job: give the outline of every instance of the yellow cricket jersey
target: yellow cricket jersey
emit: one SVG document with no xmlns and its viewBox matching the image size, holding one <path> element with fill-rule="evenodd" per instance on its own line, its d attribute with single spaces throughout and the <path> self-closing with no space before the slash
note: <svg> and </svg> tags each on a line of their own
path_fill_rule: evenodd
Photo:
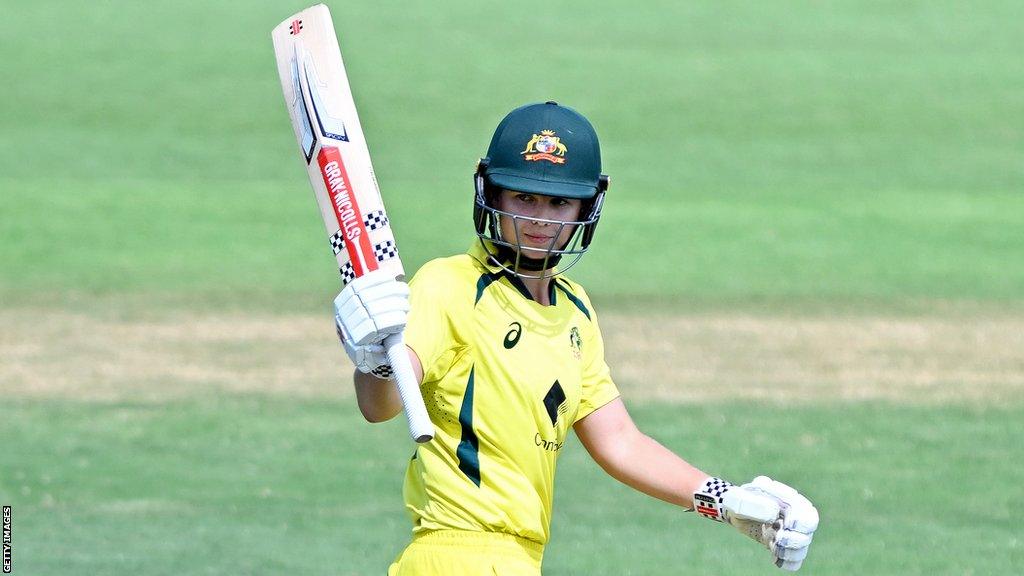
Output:
<svg viewBox="0 0 1024 576">
<path fill-rule="evenodd" d="M 619 396 L 605 363 L 603 343 L 594 311 L 582 287 L 560 276 L 551 281 L 550 307 L 534 302 L 519 278 L 488 262 L 486 253 L 477 241 L 467 254 L 434 260 L 423 266 L 411 281 L 411 307 L 404 341 L 417 355 L 425 371 L 421 389 L 436 432 L 434 439 L 418 448 L 407 469 L 403 494 L 417 534 L 440 529 L 450 529 L 507 533 L 542 544 L 548 542 L 556 463 L 572 424 Z"/>
</svg>

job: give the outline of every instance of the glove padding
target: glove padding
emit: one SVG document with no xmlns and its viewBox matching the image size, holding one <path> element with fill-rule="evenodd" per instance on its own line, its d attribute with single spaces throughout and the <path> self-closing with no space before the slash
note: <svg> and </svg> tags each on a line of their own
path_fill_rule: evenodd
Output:
<svg viewBox="0 0 1024 576">
<path fill-rule="evenodd" d="M 798 571 L 806 555 L 819 521 L 818 513 L 809 500 L 790 487 L 764 476 L 759 476 L 749 483 L 739 487 L 717 478 L 707 478 L 694 495 L 694 504 L 698 513 L 711 519 L 728 523 L 744 534 L 765 546 L 773 555 L 776 566 L 789 571 Z"/>
<path fill-rule="evenodd" d="M 383 379 L 389 379 L 394 375 L 387 356 L 385 347 L 381 344 L 370 344 L 362 346 L 353 346 L 345 337 L 340 322 L 336 316 L 336 329 L 338 337 L 344 348 L 346 353 L 355 366 L 360 372 L 369 373 Z"/>
<path fill-rule="evenodd" d="M 399 333 L 404 329 L 409 309 L 409 289 L 406 283 L 395 280 L 393 276 L 383 271 L 374 271 L 354 279 L 341 291 L 334 301 L 336 327 L 347 354 L 360 371 L 384 377 L 390 376 L 390 368 L 382 342 L 389 335 Z M 380 374 L 382 367 L 387 367 L 387 375 Z"/>
</svg>

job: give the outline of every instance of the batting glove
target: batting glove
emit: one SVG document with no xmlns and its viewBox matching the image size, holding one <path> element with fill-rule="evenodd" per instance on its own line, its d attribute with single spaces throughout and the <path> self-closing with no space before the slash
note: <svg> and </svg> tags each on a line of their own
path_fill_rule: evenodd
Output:
<svg viewBox="0 0 1024 576">
<path fill-rule="evenodd" d="M 389 379 L 394 375 L 387 356 L 385 347 L 380 343 L 357 346 L 350 343 L 345 337 L 342 326 L 336 316 L 336 328 L 339 339 L 351 361 L 360 372 L 369 373 L 382 379 Z"/>
<path fill-rule="evenodd" d="M 693 495 L 695 509 L 701 515 L 716 521 L 728 523 L 744 534 L 765 546 L 772 553 L 775 565 L 790 572 L 798 570 L 806 556 L 819 520 L 818 512 L 809 500 L 787 485 L 764 476 L 759 476 L 749 483 L 739 487 L 715 477 L 708 477 Z"/>
<path fill-rule="evenodd" d="M 389 335 L 399 333 L 404 329 L 409 308 L 409 289 L 406 283 L 397 281 L 387 272 L 375 271 L 356 278 L 346 286 L 334 300 L 336 328 L 340 339 L 349 357 L 360 371 L 384 377 L 390 377 L 390 368 L 382 342 Z"/>
</svg>

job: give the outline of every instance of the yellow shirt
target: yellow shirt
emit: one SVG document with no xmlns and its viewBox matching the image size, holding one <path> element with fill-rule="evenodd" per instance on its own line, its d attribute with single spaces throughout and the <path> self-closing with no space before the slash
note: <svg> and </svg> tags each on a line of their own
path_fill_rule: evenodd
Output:
<svg viewBox="0 0 1024 576">
<path fill-rule="evenodd" d="M 408 466 L 403 493 L 416 533 L 440 529 L 452 529 L 509 533 L 544 545 L 549 537 L 555 467 L 571 425 L 619 396 L 605 363 L 602 337 L 589 298 L 580 286 L 560 276 L 552 280 L 551 306 L 543 306 L 533 301 L 519 279 L 487 261 L 483 248 L 477 241 L 467 254 L 430 261 L 422 267 L 411 282 L 411 309 L 405 334 L 406 344 L 414 350 L 425 370 L 421 389 L 436 432 L 433 441 L 420 446 Z"/>
</svg>

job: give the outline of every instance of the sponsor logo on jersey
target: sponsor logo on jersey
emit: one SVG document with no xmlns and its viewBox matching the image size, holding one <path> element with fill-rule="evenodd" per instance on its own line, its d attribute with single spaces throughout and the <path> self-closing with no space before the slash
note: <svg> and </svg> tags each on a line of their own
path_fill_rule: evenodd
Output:
<svg viewBox="0 0 1024 576">
<path fill-rule="evenodd" d="M 516 346 L 522 334 L 522 325 L 518 322 L 512 322 L 509 326 L 509 330 L 505 335 L 503 343 L 505 349 L 511 349 Z"/>
<path fill-rule="evenodd" d="M 557 426 L 557 422 L 560 415 L 565 413 L 568 408 L 567 398 L 559 382 L 556 380 L 543 399 L 543 403 L 551 421 L 553 427 Z"/>
<path fill-rule="evenodd" d="M 557 428 L 559 418 L 565 414 L 569 408 L 569 403 L 559 382 L 556 380 L 546 394 L 542 401 L 549 417 L 553 428 Z M 564 443 L 556 440 L 547 440 L 539 432 L 535 434 L 534 441 L 535 445 L 546 451 L 552 452 L 556 452 L 560 450 Z"/>
<path fill-rule="evenodd" d="M 565 153 L 568 151 L 566 145 L 560 142 L 560 137 L 556 136 L 554 131 L 550 130 L 542 130 L 540 134 L 533 134 L 531 139 L 526 145 L 525 150 L 521 153 L 526 161 L 537 161 L 544 160 L 556 164 L 563 164 L 566 162 Z"/>
<path fill-rule="evenodd" d="M 553 452 L 559 451 L 563 446 L 565 442 L 560 442 L 543 439 L 538 432 L 535 436 L 534 441 L 536 445 L 546 451 Z"/>
</svg>

